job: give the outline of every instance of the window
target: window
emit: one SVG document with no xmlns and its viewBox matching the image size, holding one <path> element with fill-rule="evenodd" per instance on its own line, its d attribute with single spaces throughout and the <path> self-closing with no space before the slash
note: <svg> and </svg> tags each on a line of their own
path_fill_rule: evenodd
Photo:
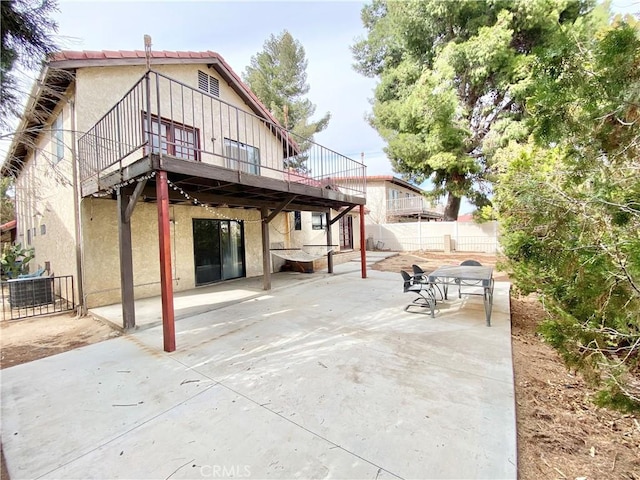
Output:
<svg viewBox="0 0 640 480">
<path fill-rule="evenodd" d="M 27 231 L 27 244 L 30 245 L 31 245 L 32 241 L 31 233 L 31 229 L 29 228 Z"/>
<path fill-rule="evenodd" d="M 326 227 L 326 215 L 323 213 L 313 212 L 312 215 L 312 229 L 315 230 L 324 230 Z"/>
<path fill-rule="evenodd" d="M 260 174 L 260 157 L 258 148 L 233 140 L 226 138 L 224 138 L 227 161 L 227 166 L 232 169 L 241 171 L 247 173 L 258 175 Z"/>
<path fill-rule="evenodd" d="M 56 164 L 60 162 L 64 157 L 63 115 L 62 110 L 52 125 L 52 147 L 53 163 Z"/>
<path fill-rule="evenodd" d="M 301 211 L 294 211 L 294 230 L 302 230 L 302 224 L 301 215 Z"/>
<path fill-rule="evenodd" d="M 40 235 L 45 235 L 46 233 L 46 226 L 45 224 L 41 224 L 40 227 Z"/>
<path fill-rule="evenodd" d="M 202 71 L 198 71 L 198 88 L 219 98 L 219 82 L 217 78 L 213 77 Z"/>
<path fill-rule="evenodd" d="M 151 134 L 152 152 L 155 153 L 161 152 L 165 154 L 172 155 L 184 159 L 198 161 L 200 160 L 199 151 L 199 130 L 196 128 L 156 117 L 152 115 L 151 124 L 152 132 Z M 145 139 L 146 141 L 148 135 L 147 126 L 147 115 L 143 116 Z"/>
</svg>

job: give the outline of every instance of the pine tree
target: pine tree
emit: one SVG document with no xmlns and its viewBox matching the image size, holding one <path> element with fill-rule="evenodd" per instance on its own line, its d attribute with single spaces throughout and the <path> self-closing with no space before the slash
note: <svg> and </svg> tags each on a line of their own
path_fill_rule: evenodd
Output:
<svg viewBox="0 0 640 480">
<path fill-rule="evenodd" d="M 330 119 L 330 113 L 326 113 L 322 118 L 316 121 L 310 121 L 317 107 L 305 96 L 309 91 L 306 72 L 307 62 L 303 46 L 286 29 L 277 36 L 272 34 L 264 43 L 263 50 L 251 58 L 250 64 L 243 74 L 243 79 L 262 102 L 272 113 L 283 127 L 291 131 L 298 137 L 297 141 L 303 151 L 309 148 L 309 143 L 302 140 L 312 141 L 314 135 L 327 127 Z M 301 169 L 302 165 L 290 165 Z"/>
</svg>

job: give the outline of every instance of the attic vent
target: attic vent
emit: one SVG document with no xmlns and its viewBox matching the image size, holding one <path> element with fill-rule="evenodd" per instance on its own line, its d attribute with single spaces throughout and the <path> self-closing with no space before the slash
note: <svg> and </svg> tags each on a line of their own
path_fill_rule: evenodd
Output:
<svg viewBox="0 0 640 480">
<path fill-rule="evenodd" d="M 198 71 L 198 88 L 215 96 L 219 97 L 219 83 L 218 79 L 207 74 L 201 71 Z"/>
</svg>

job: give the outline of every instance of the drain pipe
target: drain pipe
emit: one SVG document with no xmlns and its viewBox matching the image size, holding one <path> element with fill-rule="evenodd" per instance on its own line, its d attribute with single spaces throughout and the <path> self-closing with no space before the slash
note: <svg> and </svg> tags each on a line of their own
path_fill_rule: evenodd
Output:
<svg viewBox="0 0 640 480">
<path fill-rule="evenodd" d="M 72 139 L 71 144 L 72 162 L 74 201 L 75 245 L 76 265 L 76 271 L 78 291 L 78 298 L 79 304 L 77 308 L 78 313 L 83 316 L 87 314 L 86 300 L 84 294 L 83 258 L 82 239 L 81 206 L 80 186 L 78 178 L 77 134 L 76 123 L 75 98 L 69 100 L 71 119 L 71 131 Z"/>
</svg>

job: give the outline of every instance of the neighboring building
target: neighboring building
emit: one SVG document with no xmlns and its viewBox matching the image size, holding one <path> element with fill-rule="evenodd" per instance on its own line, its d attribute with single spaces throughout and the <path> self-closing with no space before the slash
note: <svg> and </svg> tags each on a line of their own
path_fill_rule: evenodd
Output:
<svg viewBox="0 0 640 480">
<path fill-rule="evenodd" d="M 387 223 L 412 222 L 419 220 L 435 221 L 443 218 L 442 208 L 431 204 L 423 195 L 423 190 L 399 178 L 390 176 L 368 176 L 366 185 L 367 207 L 369 212 L 366 216 L 367 222 L 376 224 Z"/>
<path fill-rule="evenodd" d="M 460 222 L 472 222 L 474 221 L 474 217 L 473 213 L 467 213 L 459 215 L 458 214 L 457 221 Z"/>
<path fill-rule="evenodd" d="M 0 248 L 0 254 L 3 250 L 4 244 L 13 244 L 16 238 L 17 224 L 17 220 L 12 220 L 0 225 L 0 245 L 2 245 Z"/>
<path fill-rule="evenodd" d="M 359 242 L 358 215 L 365 203 L 364 165 L 315 144 L 302 152 L 291 132 L 285 131 L 218 53 L 212 52 L 152 52 L 150 71 L 143 51 L 61 52 L 53 56 L 41 72 L 1 173 L 16 177 L 17 242 L 35 247 L 34 265 L 48 264 L 54 274 L 75 276 L 77 301 L 86 308 L 122 302 L 125 327 L 134 326 L 133 299 L 162 294 L 163 306 L 175 291 L 240 277 L 264 276 L 265 289 L 270 288 L 270 274 L 284 261 L 270 256 L 272 246 L 296 247 L 309 242 L 340 244 L 338 250 L 357 248 Z M 347 171 L 351 173 L 349 183 L 332 180 Z M 162 314 L 173 322 L 172 304 Z M 304 169 L 286 168 L 303 162 Z M 330 235 L 323 229 L 331 223 Z"/>
</svg>

